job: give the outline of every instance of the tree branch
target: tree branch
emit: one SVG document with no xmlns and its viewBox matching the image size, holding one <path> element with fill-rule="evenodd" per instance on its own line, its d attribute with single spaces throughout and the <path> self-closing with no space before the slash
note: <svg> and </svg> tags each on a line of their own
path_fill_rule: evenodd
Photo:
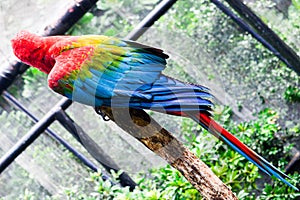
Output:
<svg viewBox="0 0 300 200">
<path fill-rule="evenodd" d="M 179 141 L 166 130 L 163 128 L 143 110 L 131 109 L 124 109 L 116 108 L 112 109 L 108 107 L 96 108 L 96 111 L 101 112 L 108 117 L 124 130 L 141 142 L 148 148 L 167 161 L 172 166 L 181 172 L 184 177 L 207 199 L 230 200 L 237 199 L 233 193 L 211 170 L 211 169 L 191 152 Z"/>
</svg>

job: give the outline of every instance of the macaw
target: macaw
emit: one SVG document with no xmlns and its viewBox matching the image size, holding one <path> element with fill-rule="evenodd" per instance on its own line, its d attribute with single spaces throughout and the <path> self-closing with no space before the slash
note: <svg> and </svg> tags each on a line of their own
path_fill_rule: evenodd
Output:
<svg viewBox="0 0 300 200">
<path fill-rule="evenodd" d="M 265 173 L 271 176 L 275 176 L 283 182 L 298 191 L 298 189 L 286 180 L 288 176 L 279 170 L 262 157 L 248 147 L 212 119 L 211 115 L 212 105 L 212 96 L 209 89 L 203 86 L 194 84 L 186 83 L 164 75 L 162 72 L 166 66 L 166 60 L 169 56 L 160 49 L 141 44 L 137 42 L 99 35 L 67 36 L 60 36 L 42 37 L 26 31 L 21 31 L 11 40 L 14 53 L 21 61 L 38 69 L 48 75 L 48 85 L 54 91 L 74 101 L 95 107 L 104 106 L 115 108 L 124 108 L 147 109 L 172 115 L 187 117 L 191 118 L 219 139 L 226 143 L 232 148 L 254 164 Z"/>
</svg>

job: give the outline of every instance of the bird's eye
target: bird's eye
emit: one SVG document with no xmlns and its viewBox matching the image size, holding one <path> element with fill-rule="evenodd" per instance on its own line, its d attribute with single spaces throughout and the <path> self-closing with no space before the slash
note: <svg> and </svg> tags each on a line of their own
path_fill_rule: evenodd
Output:
<svg viewBox="0 0 300 200">
<path fill-rule="evenodd" d="M 34 53 L 40 50 L 40 48 L 34 48 L 32 51 L 32 53 Z"/>
</svg>

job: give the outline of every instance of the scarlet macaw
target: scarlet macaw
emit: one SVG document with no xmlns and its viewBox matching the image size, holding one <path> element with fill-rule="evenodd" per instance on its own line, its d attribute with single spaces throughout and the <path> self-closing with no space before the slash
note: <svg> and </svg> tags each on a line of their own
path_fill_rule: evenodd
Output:
<svg viewBox="0 0 300 200">
<path fill-rule="evenodd" d="M 211 101 L 212 96 L 208 88 L 200 85 L 186 83 L 164 75 L 162 71 L 165 67 L 168 56 L 162 50 L 141 44 L 136 42 L 98 35 L 70 36 L 63 36 L 41 37 L 22 30 L 12 41 L 12 46 L 15 54 L 21 61 L 38 69 L 48 74 L 48 84 L 51 89 L 60 94 L 72 100 L 95 107 L 104 106 L 125 108 L 146 109 L 184 117 L 190 117 L 218 138 L 227 144 L 270 176 L 273 175 L 288 185 L 297 190 L 299 190 L 284 178 L 290 178 L 271 164 L 240 141 L 233 135 L 219 125 L 212 119 L 210 114 L 213 104 Z"/>
</svg>

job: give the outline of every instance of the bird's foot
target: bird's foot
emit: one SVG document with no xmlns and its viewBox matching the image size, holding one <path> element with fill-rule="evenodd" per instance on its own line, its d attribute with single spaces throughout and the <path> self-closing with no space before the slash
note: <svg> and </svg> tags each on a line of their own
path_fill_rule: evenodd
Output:
<svg viewBox="0 0 300 200">
<path fill-rule="evenodd" d="M 102 112 L 100 107 L 95 107 L 95 112 L 99 115 L 101 116 L 104 121 L 108 121 L 111 119 L 107 116 L 109 115 L 106 115 L 106 114 Z"/>
</svg>

